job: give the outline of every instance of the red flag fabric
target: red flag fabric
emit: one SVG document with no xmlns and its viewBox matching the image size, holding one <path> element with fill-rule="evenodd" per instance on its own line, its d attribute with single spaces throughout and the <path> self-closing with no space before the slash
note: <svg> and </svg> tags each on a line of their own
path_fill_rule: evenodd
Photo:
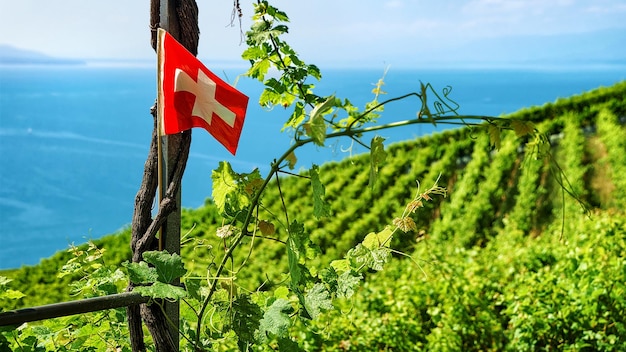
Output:
<svg viewBox="0 0 626 352">
<path fill-rule="evenodd" d="M 193 127 L 201 127 L 205 129 L 235 156 L 243 125 L 248 101 L 248 97 L 234 88 L 207 69 L 195 56 L 188 51 L 169 34 L 164 29 L 158 29 L 158 96 L 157 104 L 159 111 L 159 128 L 161 135 L 178 133 Z"/>
</svg>

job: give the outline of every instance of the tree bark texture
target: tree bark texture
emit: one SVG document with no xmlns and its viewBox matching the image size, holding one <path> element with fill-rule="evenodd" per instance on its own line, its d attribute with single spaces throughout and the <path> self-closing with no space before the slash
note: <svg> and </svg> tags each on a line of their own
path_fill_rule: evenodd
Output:
<svg viewBox="0 0 626 352">
<path fill-rule="evenodd" d="M 141 185 L 135 198 L 135 205 L 131 228 L 132 232 L 130 245 L 133 253 L 132 258 L 133 262 L 140 262 L 144 252 L 157 249 L 158 243 L 156 236 L 158 231 L 166 220 L 168 215 L 177 209 L 176 198 L 187 162 L 191 140 L 191 130 L 185 131 L 169 139 L 168 143 L 174 143 L 173 147 L 176 151 L 175 161 L 171 168 L 167 179 L 166 194 L 160 202 L 157 214 L 152 219 L 152 207 L 157 193 L 158 181 L 158 149 L 159 137 L 157 127 L 157 110 L 155 105 L 151 111 L 153 119 L 152 139 L 148 155 L 144 167 L 144 173 Z M 178 351 L 169 333 L 167 320 L 159 304 L 132 306 L 127 308 L 131 345 L 133 351 L 146 351 L 142 327 L 142 320 L 151 333 L 156 350 L 165 352 Z M 195 0 L 169 0 L 175 2 L 175 15 L 169 32 L 191 52 L 196 56 L 199 37 L 198 16 L 198 9 Z M 160 19 L 160 0 L 151 0 L 150 7 L 151 46 L 156 50 L 156 32 L 159 27 Z M 126 291 L 132 291 L 134 285 L 130 282 Z"/>
</svg>

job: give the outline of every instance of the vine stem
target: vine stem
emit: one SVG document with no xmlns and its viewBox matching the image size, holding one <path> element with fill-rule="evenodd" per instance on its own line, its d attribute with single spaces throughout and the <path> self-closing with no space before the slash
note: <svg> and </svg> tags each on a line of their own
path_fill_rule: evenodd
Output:
<svg viewBox="0 0 626 352">
<path fill-rule="evenodd" d="M 231 244 L 226 251 L 213 276 L 214 278 L 209 287 L 209 292 L 203 302 L 200 310 L 198 314 L 198 324 L 196 328 L 196 346 L 199 346 L 199 342 L 203 316 L 217 288 L 217 283 L 229 259 L 244 237 L 248 235 L 248 227 L 252 221 L 254 210 L 258 205 L 262 194 L 274 176 L 280 172 L 281 164 L 297 149 L 307 144 L 315 142 L 313 138 L 298 140 L 285 151 L 282 156 L 272 163 L 270 171 L 257 191 L 252 201 L 246 214 L 245 220 L 242 224 L 242 231 L 236 236 Z M 416 124 L 432 123 L 432 120 L 418 118 L 416 119 L 393 122 L 387 124 L 356 129 L 351 129 L 347 128 L 343 130 L 327 134 L 326 139 L 342 137 L 346 136 L 351 137 L 363 133 Z M 493 117 L 473 115 L 458 115 L 453 116 L 444 116 L 436 117 L 435 121 L 444 124 L 462 119 L 488 121 L 493 119 Z M 388 100 L 385 103 L 399 100 L 415 94 L 415 93 Z"/>
<path fill-rule="evenodd" d="M 497 118 L 492 116 L 472 115 L 457 115 L 457 108 L 452 107 L 433 90 L 430 84 L 422 85 L 421 94 L 416 92 L 410 93 L 383 101 L 359 114 L 349 123 L 344 126 L 339 126 L 333 122 L 334 117 L 329 120 L 325 119 L 324 140 L 342 137 L 348 137 L 367 148 L 361 140 L 361 134 L 405 126 L 420 124 L 435 124 L 466 126 L 476 126 L 483 122 L 493 123 Z M 261 196 L 273 178 L 278 177 L 280 172 L 292 174 L 282 170 L 284 163 L 297 148 L 320 141 L 307 135 L 302 131 L 304 123 L 295 123 L 294 128 L 296 132 L 293 144 L 277 159 L 273 163 L 261 186 L 257 189 L 246 211 L 245 218 L 241 225 L 241 231 L 233 237 L 231 244 L 227 247 L 219 264 L 215 269 L 214 275 L 207 279 L 209 286 L 208 292 L 201 304 L 201 308 L 197 313 L 198 320 L 196 328 L 195 347 L 199 350 L 202 324 L 213 296 L 217 290 L 219 280 L 223 279 L 221 276 L 230 260 L 234 261 L 233 253 L 237 249 L 244 237 L 254 235 L 257 226 L 253 222 L 258 220 L 258 209 L 262 206 L 260 202 Z M 272 65 L 282 73 L 281 78 L 286 77 L 291 85 L 286 93 L 302 100 L 302 107 L 307 106 L 314 108 L 313 104 L 320 102 L 320 96 L 306 93 L 304 84 L 305 80 L 295 79 L 287 73 L 295 67 L 289 66 L 281 52 L 283 42 L 270 32 L 263 45 L 270 45 L 272 51 L 262 60 L 269 60 Z M 385 124 L 363 127 L 367 122 L 365 118 L 384 105 L 410 97 L 417 97 L 422 103 L 420 113 L 416 119 L 397 121 Z M 439 105 L 435 105 L 436 114 L 430 113 L 426 100 L 426 94 L 427 89 L 431 90 L 438 99 Z M 261 13 L 260 17 L 269 28 L 271 23 L 263 16 L 267 13 Z M 391 234 L 382 245 L 386 245 L 398 228 L 396 225 Z M 498 130 L 511 129 L 507 126 L 497 125 Z M 446 88 L 443 92 L 444 99 L 449 94 L 450 90 Z M 285 208 L 285 213 L 287 220 L 286 228 L 289 233 L 289 222 Z M 284 210 L 284 199 L 278 182 L 279 189 Z M 263 81 L 265 73 L 261 73 L 259 80 Z M 248 229 L 251 224 L 255 225 L 254 231 Z M 436 189 L 434 186 L 423 194 Z M 418 186 L 417 198 L 421 197 Z M 401 217 L 406 217 L 406 208 Z M 259 6 L 262 1 L 256 1 Z M 449 109 L 444 110 L 442 105 Z M 296 68 L 301 68 L 299 63 Z M 305 70 L 308 77 L 308 70 Z"/>
</svg>

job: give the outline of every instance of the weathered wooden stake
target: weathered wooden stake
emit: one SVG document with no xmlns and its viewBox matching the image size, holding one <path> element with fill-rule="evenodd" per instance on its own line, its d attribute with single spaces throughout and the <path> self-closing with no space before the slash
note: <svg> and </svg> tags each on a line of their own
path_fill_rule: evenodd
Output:
<svg viewBox="0 0 626 352">
<path fill-rule="evenodd" d="M 159 161 L 159 204 L 166 195 L 168 186 L 172 180 L 172 173 L 175 166 L 178 155 L 178 147 L 181 143 L 181 134 L 162 136 L 159 139 L 160 146 Z M 166 250 L 171 254 L 175 253 L 180 254 L 181 201 L 182 183 L 176 194 L 176 210 L 171 213 L 161 228 L 159 240 L 159 250 Z M 167 30 L 175 39 L 180 37 L 176 9 L 176 5 L 174 0 L 160 0 L 160 28 Z M 170 334 L 175 346 L 179 347 L 179 326 L 180 306 L 178 301 L 174 302 L 164 301 L 165 313 L 170 322 L 169 327 Z M 181 280 L 177 279 L 172 284 L 179 284 Z"/>
<path fill-rule="evenodd" d="M 131 236 L 132 262 L 141 262 L 144 252 L 152 250 L 167 250 L 171 253 L 180 253 L 180 218 L 181 204 L 180 185 L 187 162 L 191 138 L 191 130 L 167 137 L 159 137 L 159 125 L 158 106 L 151 110 L 154 120 L 154 127 L 150 149 L 144 168 L 144 174 L 141 186 L 135 198 L 135 210 L 133 216 Z M 150 332 L 156 351 L 170 352 L 179 350 L 179 305 L 165 302 L 165 310 L 161 309 L 162 305 L 153 303 L 127 307 L 127 311 L 130 339 L 133 352 L 146 352 L 143 330 L 143 323 Z M 195 0 L 150 0 L 150 25 L 152 32 L 152 47 L 157 51 L 157 29 L 160 27 L 165 29 L 191 52 L 196 56 L 199 36 L 198 21 L 198 9 Z M 153 219 L 152 206 L 157 195 L 157 189 L 160 198 L 158 214 Z M 131 281 L 126 290 L 132 292 L 135 286 Z"/>
</svg>

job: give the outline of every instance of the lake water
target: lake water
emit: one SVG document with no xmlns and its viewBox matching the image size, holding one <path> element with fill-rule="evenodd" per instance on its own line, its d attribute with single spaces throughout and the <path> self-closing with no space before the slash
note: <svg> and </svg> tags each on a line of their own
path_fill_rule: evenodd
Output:
<svg viewBox="0 0 626 352">
<path fill-rule="evenodd" d="M 59 250 L 67 249 L 70 243 L 81 243 L 113 232 L 129 224 L 132 217 L 134 198 L 140 184 L 152 127 L 152 119 L 149 110 L 155 99 L 155 77 L 153 68 L 123 67 L 0 67 L 0 242 L 0 269 L 31 265 Z M 501 115 L 524 107 L 541 104 L 626 79 L 626 68 L 618 68 L 542 70 L 390 70 L 385 79 L 385 99 L 419 90 L 419 82 L 431 82 L 439 91 L 449 84 L 453 88 L 451 96 L 460 106 L 459 114 Z M 233 157 L 205 131 L 194 130 L 190 157 L 183 181 L 182 204 L 186 207 L 199 207 L 210 194 L 211 172 L 222 159 L 231 161 L 236 171 L 247 172 L 258 166 L 265 175 L 272 160 L 280 156 L 290 143 L 290 135 L 279 131 L 290 112 L 279 107 L 267 112 L 256 103 L 261 87 L 257 82 L 241 79 L 237 87 L 251 98 L 237 156 Z M 315 91 L 320 95 L 333 93 L 360 106 L 372 98 L 371 89 L 384 72 L 380 70 L 332 70 L 323 72 L 324 78 Z M 349 140 L 338 140 L 329 148 L 306 147 L 297 153 L 300 168 L 346 157 L 342 150 L 349 146 Z M 379 123 L 415 118 L 420 102 L 414 99 L 387 106 Z M 379 132 L 391 142 L 413 138 L 433 132 L 432 126 L 423 125 Z M 230 70 L 216 74 L 233 80 L 239 72 Z M 366 150 L 355 148 L 358 154 Z"/>
</svg>

